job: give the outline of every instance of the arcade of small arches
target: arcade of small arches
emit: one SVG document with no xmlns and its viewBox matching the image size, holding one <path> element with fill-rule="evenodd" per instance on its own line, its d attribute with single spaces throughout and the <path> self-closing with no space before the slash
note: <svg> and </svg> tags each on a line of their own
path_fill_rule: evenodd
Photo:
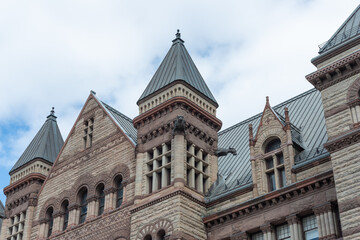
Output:
<svg viewBox="0 0 360 240">
<path fill-rule="evenodd" d="M 51 236 L 58 234 L 72 227 L 90 220 L 102 215 L 107 212 L 121 207 L 122 203 L 126 200 L 124 194 L 127 181 L 124 180 L 123 174 L 118 173 L 109 181 L 96 179 L 96 184 L 79 183 L 77 184 L 76 192 L 67 191 L 60 195 L 64 196 L 61 201 L 52 198 L 47 201 L 40 212 L 40 234 L 39 232 L 40 239 L 46 239 Z M 92 179 L 87 177 L 81 179 Z"/>
</svg>

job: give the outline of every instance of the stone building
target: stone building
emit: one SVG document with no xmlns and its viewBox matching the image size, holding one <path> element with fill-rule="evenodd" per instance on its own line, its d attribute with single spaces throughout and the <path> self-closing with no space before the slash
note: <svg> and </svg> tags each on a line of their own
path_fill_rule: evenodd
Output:
<svg viewBox="0 0 360 240">
<path fill-rule="evenodd" d="M 174 239 L 268 240 L 283 239 L 305 240 L 314 239 L 360 239 L 360 184 L 360 166 L 359 162 L 360 148 L 360 4 L 332 37 L 320 48 L 319 55 L 311 61 L 318 69 L 305 77 L 315 88 L 273 107 L 267 97 L 263 112 L 220 132 L 222 121 L 217 118 L 216 111 L 219 106 L 188 53 L 178 31 L 169 51 L 138 101 L 139 115 L 132 120 L 100 100 L 95 93 L 91 92 L 64 143 L 58 128 L 53 110 L 38 133 L 10 172 L 10 184 L 3 190 L 6 195 L 5 215 L 0 238 L 4 240 L 86 239 L 135 240 Z"/>
</svg>

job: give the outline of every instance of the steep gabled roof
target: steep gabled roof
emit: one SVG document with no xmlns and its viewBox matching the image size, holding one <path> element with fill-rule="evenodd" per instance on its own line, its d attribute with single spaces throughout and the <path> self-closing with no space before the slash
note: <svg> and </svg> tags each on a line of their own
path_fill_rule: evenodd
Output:
<svg viewBox="0 0 360 240">
<path fill-rule="evenodd" d="M 217 106 L 218 105 L 215 99 L 201 75 L 189 54 L 184 45 L 184 41 L 180 37 L 179 31 L 176 35 L 176 39 L 173 40 L 173 44 L 148 85 L 138 101 L 138 103 L 145 98 L 149 96 L 172 83 L 179 80 L 185 82 L 194 88 L 211 101 Z"/>
<path fill-rule="evenodd" d="M 293 125 L 291 129 L 293 134 L 293 138 L 296 137 L 295 142 L 301 143 L 304 150 L 295 157 L 295 168 L 320 157 L 323 157 L 329 154 L 322 145 L 328 140 L 320 92 L 315 89 L 312 89 L 304 93 L 278 105 L 272 108 L 282 120 L 283 118 L 284 108 L 288 106 L 289 112 L 290 120 Z M 220 197 L 225 196 L 233 191 L 246 187 L 252 184 L 252 180 L 249 143 L 249 124 L 252 124 L 255 133 L 259 125 L 262 114 L 261 113 L 224 130 L 219 133 L 219 140 L 218 144 L 219 148 L 224 148 L 233 147 L 238 151 L 236 156 L 229 154 L 223 157 L 220 157 L 218 161 L 219 169 L 218 173 L 221 177 L 223 183 L 214 183 L 207 196 L 206 201 L 210 202 Z"/>
<path fill-rule="evenodd" d="M 47 119 L 33 139 L 13 167 L 10 172 L 11 173 L 17 169 L 31 161 L 36 158 L 40 158 L 47 161 L 52 164 L 55 160 L 58 154 L 64 143 L 63 139 L 57 124 L 56 118 L 57 118 L 54 114 L 54 107 L 48 117 L 47 115 Z"/>
<path fill-rule="evenodd" d="M 134 128 L 132 119 L 131 119 L 125 115 L 113 108 L 107 104 L 103 102 L 101 102 L 104 106 L 106 110 L 110 113 L 113 118 L 115 119 L 119 126 L 123 131 L 133 142 L 135 145 L 137 142 L 137 130 Z"/>
<path fill-rule="evenodd" d="M 320 48 L 319 53 L 320 54 L 327 52 L 327 51 L 336 47 L 347 43 L 358 38 L 360 38 L 360 4 L 347 19 L 340 27 L 330 39 Z"/>
</svg>

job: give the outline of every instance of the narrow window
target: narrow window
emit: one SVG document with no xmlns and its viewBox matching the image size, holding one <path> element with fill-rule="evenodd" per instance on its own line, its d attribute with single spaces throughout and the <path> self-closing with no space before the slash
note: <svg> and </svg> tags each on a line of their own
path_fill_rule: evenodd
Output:
<svg viewBox="0 0 360 240">
<path fill-rule="evenodd" d="M 280 188 L 286 186 L 286 181 L 285 170 L 284 168 L 280 168 L 279 170 L 278 168 L 279 176 L 279 184 Z"/>
<path fill-rule="evenodd" d="M 269 187 L 269 191 L 273 191 L 277 189 L 276 188 L 275 176 L 274 172 L 269 172 L 268 174 L 267 172 Z"/>
<path fill-rule="evenodd" d="M 285 224 L 281 225 L 277 227 L 276 228 L 276 232 L 277 238 L 275 239 L 280 240 L 291 239 L 290 231 L 289 226 L 288 224 Z"/>
<path fill-rule="evenodd" d="M 318 240 L 319 238 L 317 223 L 315 215 L 309 215 L 311 216 L 304 217 L 302 220 L 303 229 L 305 238 L 305 240 Z"/>
<path fill-rule="evenodd" d="M 115 180 L 117 192 L 116 190 L 116 208 L 119 208 L 121 206 L 123 199 L 123 192 L 122 177 L 120 176 L 118 176 Z"/>
<path fill-rule="evenodd" d="M 48 227 L 47 237 L 50 237 L 52 233 L 53 227 L 53 209 L 52 207 L 48 209 L 46 213 L 46 216 Z"/>
<path fill-rule="evenodd" d="M 99 184 L 96 191 L 98 199 L 98 204 L 99 202 L 98 209 L 98 215 L 102 215 L 104 211 L 105 196 L 104 191 L 104 184 Z"/>
<path fill-rule="evenodd" d="M 84 122 L 84 133 L 83 137 L 84 143 L 84 147 L 85 149 L 91 147 L 92 145 L 93 135 L 94 119 L 92 118 Z"/>
<path fill-rule="evenodd" d="M 262 232 L 256 232 L 258 233 L 253 233 L 251 236 L 251 240 L 263 240 L 264 239 L 263 234 Z"/>
<path fill-rule="evenodd" d="M 66 199 L 62 204 L 63 218 L 63 229 L 62 229 L 63 231 L 67 229 L 69 216 L 69 211 L 68 207 L 69 203 Z"/>
<path fill-rule="evenodd" d="M 80 216 L 79 223 L 81 223 L 85 222 L 87 214 L 87 189 L 83 188 L 79 193 L 80 203 Z"/>
</svg>

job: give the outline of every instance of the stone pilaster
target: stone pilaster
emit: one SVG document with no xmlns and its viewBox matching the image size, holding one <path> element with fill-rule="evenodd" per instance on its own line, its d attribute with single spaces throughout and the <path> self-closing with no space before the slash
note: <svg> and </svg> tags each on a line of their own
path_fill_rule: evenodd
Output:
<svg viewBox="0 0 360 240">
<path fill-rule="evenodd" d="M 301 226 L 301 222 L 299 218 L 295 215 L 291 215 L 287 217 L 286 220 L 289 225 L 290 230 L 291 234 L 291 238 L 294 240 L 303 240 L 303 236 Z"/>
<path fill-rule="evenodd" d="M 264 240 L 275 240 L 275 234 L 273 226 L 269 223 L 266 223 L 266 224 L 260 227 L 260 228 L 264 235 L 262 236 L 264 236 Z"/>
<path fill-rule="evenodd" d="M 186 156 L 185 151 L 185 142 L 184 135 L 180 134 L 176 134 L 173 139 L 174 143 L 174 181 L 174 185 L 177 187 L 183 187 L 185 182 L 184 177 L 185 176 L 184 171 L 184 156 Z"/>
<path fill-rule="evenodd" d="M 337 234 L 336 236 L 337 228 L 335 222 L 334 215 L 332 207 L 330 203 L 325 204 L 314 208 L 314 212 L 316 216 L 317 220 L 319 235 L 319 239 L 328 240 L 332 239 L 336 239 Z"/>
</svg>

